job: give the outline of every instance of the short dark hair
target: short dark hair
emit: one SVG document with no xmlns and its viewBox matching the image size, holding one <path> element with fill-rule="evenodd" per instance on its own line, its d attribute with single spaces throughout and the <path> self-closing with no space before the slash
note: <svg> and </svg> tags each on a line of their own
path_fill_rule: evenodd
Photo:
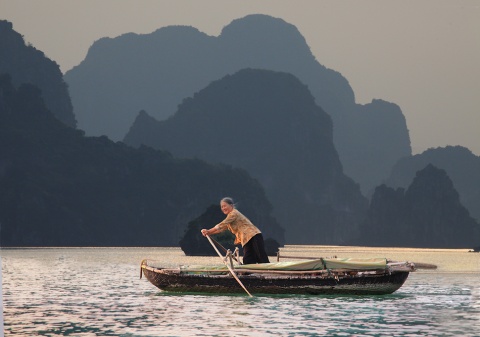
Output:
<svg viewBox="0 0 480 337">
<path fill-rule="evenodd" d="M 232 206 L 235 206 L 234 200 L 230 197 L 225 197 L 221 199 L 221 203 L 222 201 Z"/>
</svg>

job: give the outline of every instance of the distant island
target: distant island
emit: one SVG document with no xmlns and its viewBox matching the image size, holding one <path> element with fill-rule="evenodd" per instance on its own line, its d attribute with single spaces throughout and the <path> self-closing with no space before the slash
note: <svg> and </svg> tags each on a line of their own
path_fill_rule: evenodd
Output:
<svg viewBox="0 0 480 337">
<path fill-rule="evenodd" d="M 377 187 L 373 196 L 367 216 L 362 226 L 361 235 L 357 243 L 370 246 L 456 248 L 472 247 L 478 244 L 480 240 L 480 225 L 470 215 L 467 209 L 460 203 L 459 196 L 445 170 L 440 169 L 429 163 L 425 168 L 417 172 L 415 177 L 407 189 L 401 188 L 395 189 L 382 185 Z"/>
<path fill-rule="evenodd" d="M 197 159 L 175 159 L 168 153 L 144 147 L 135 150 L 122 143 L 116 143 L 105 137 L 85 137 L 82 132 L 66 126 L 56 119 L 46 107 L 38 88 L 28 84 L 21 85 L 18 89 L 14 88 L 9 75 L 0 75 L 0 192 L 1 246 L 177 246 L 190 220 L 198 216 L 212 203 L 218 203 L 221 197 L 227 193 L 235 194 L 254 222 L 261 223 L 265 238 L 271 237 L 283 243 L 283 229 L 271 215 L 271 207 L 260 184 L 245 171 L 222 165 L 212 165 Z"/>
<path fill-rule="evenodd" d="M 396 188 L 401 187 L 406 188 L 411 182 L 417 172 L 429 164 L 432 164 L 439 168 L 445 170 L 459 194 L 461 203 L 469 210 L 471 216 L 480 222 L 480 157 L 473 154 L 469 149 L 459 146 L 447 146 L 429 149 L 420 154 L 412 156 L 405 157 L 399 160 L 393 168 L 391 174 L 385 181 L 386 185 Z"/>
<path fill-rule="evenodd" d="M 187 254 L 199 254 L 205 242 L 197 229 L 205 222 L 213 224 L 223 216 L 217 209 L 219 198 L 229 195 L 240 201 L 240 208 L 259 226 L 272 249 L 286 243 L 327 244 L 477 249 L 480 243 L 478 213 L 479 157 L 460 146 L 431 149 L 415 156 L 408 154 L 393 162 L 408 148 L 403 127 L 404 119 L 399 106 L 380 100 L 373 101 L 366 110 L 386 118 L 376 118 L 377 125 L 360 114 L 352 116 L 344 110 L 329 111 L 343 97 L 349 97 L 348 84 L 339 74 L 320 66 L 322 78 L 331 84 L 338 80 L 341 88 L 325 86 L 330 98 L 320 104 L 314 84 L 289 71 L 250 67 L 234 70 L 199 85 L 194 93 L 182 97 L 168 119 L 161 120 L 149 114 L 156 109 L 131 109 L 136 117 L 124 142 L 111 140 L 106 136 L 86 136 L 83 130 L 77 129 L 67 85 L 63 81 L 58 65 L 32 46 L 27 45 L 9 22 L 0 20 L 0 172 L 0 243 L 3 247 L 48 246 L 181 246 Z M 252 27 L 264 33 L 275 26 L 296 35 L 298 44 L 291 51 L 308 50 L 297 31 L 283 21 L 263 16 L 253 16 L 236 21 L 217 38 L 209 38 L 213 45 L 223 38 L 242 50 L 239 40 L 250 44 L 255 35 L 248 30 Z M 338 142 L 339 115 L 352 128 L 350 142 L 357 136 L 365 137 L 366 142 L 357 142 L 358 151 L 347 156 L 358 156 L 345 165 L 345 151 Z M 357 180 L 347 172 L 354 161 L 356 172 L 379 181 L 365 197 L 364 180 Z M 97 100 L 129 100 L 128 95 L 107 97 L 98 91 Z M 174 42 L 178 31 L 174 28 L 159 30 L 159 36 L 168 33 Z M 392 149 L 387 161 L 371 154 Z M 113 123 L 118 117 L 115 110 L 107 110 L 113 115 L 104 123 Z M 192 28 L 184 27 L 183 32 L 198 36 Z M 268 53 L 264 64 L 276 64 Z M 367 138 L 362 132 L 364 122 L 368 124 Z M 279 54 L 279 65 L 286 60 Z M 226 245 L 231 240 L 219 237 Z M 347 99 L 351 107 L 360 107 Z M 260 42 L 266 37 L 257 33 Z M 385 168 L 394 162 L 392 171 Z M 283 37 L 271 47 L 283 42 Z M 105 39 L 107 44 L 117 39 Z"/>
<path fill-rule="evenodd" d="M 333 142 L 343 167 L 344 173 L 358 183 L 364 196 L 369 193 L 389 175 L 391 169 L 398 159 L 411 155 L 410 139 L 404 115 L 398 105 L 379 99 L 363 105 L 355 103 L 355 95 L 347 79 L 335 70 L 326 68 L 312 53 L 306 41 L 297 28 L 281 19 L 265 15 L 255 14 L 234 20 L 224 28 L 218 37 L 209 36 L 192 27 L 182 26 L 163 27 L 149 34 L 128 33 L 115 38 L 102 38 L 94 42 L 84 60 L 65 74 L 79 126 L 88 135 L 98 136 L 105 135 L 116 141 L 124 139 L 138 112 L 143 110 L 158 121 L 164 120 L 176 113 L 178 105 L 213 82 L 246 68 L 270 70 L 292 74 L 307 86 L 315 101 L 331 118 L 334 126 Z"/>
<path fill-rule="evenodd" d="M 272 203 L 274 216 L 281 222 L 290 244 L 344 244 L 355 237 L 366 212 L 368 201 L 361 193 L 358 185 L 343 173 L 341 163 L 333 143 L 332 120 L 317 104 L 307 87 L 291 74 L 258 69 L 245 69 L 212 83 L 189 99 L 183 101 L 175 115 L 164 121 L 155 121 L 144 112 L 140 114 L 125 139 L 126 143 L 133 146 L 145 145 L 171 152 L 177 158 L 198 158 L 213 163 L 223 163 L 245 169 L 264 186 L 268 198 Z"/>
</svg>

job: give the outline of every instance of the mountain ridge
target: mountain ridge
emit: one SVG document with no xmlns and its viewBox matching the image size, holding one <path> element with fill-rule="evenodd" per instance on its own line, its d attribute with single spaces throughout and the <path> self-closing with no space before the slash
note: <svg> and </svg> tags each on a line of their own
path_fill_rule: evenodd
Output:
<svg viewBox="0 0 480 337">
<path fill-rule="evenodd" d="M 480 156 L 476 156 L 467 148 L 460 146 L 447 146 L 428 149 L 422 153 L 400 159 L 392 169 L 389 177 L 384 180 L 385 184 L 394 188 L 406 188 L 413 178 L 416 172 L 429 164 L 432 164 L 441 169 L 445 170 L 455 186 L 460 196 L 461 201 L 469 211 L 473 218 L 480 222 L 480 196 L 478 192 L 480 187 Z"/>
<path fill-rule="evenodd" d="M 42 92 L 45 103 L 52 112 L 54 116 L 66 125 L 75 128 L 77 124 L 67 86 L 63 78 L 60 68 L 56 62 L 46 57 L 44 53 L 30 45 L 26 45 L 22 35 L 15 31 L 11 22 L 4 20 L 0 20 L 0 74 L 5 73 L 9 74 L 13 83 L 17 87 L 24 83 L 31 83 L 37 86 Z"/>
<path fill-rule="evenodd" d="M 265 69 L 291 73 L 308 86 L 318 104 L 332 117 L 335 127 L 334 142 L 346 173 L 361 185 L 362 190 L 365 194 L 376 186 L 389 173 L 391 168 L 398 159 L 411 154 L 410 140 L 402 112 L 398 107 L 384 105 L 385 114 L 370 114 L 371 105 L 356 105 L 353 91 L 346 78 L 339 73 L 320 64 L 312 54 L 305 40 L 296 27 L 281 19 L 259 14 L 235 20 L 224 28 L 218 37 L 209 36 L 193 28 L 164 27 L 144 36 L 126 35 L 108 40 L 109 48 L 103 43 L 95 42 L 83 62 L 66 73 L 64 77 L 69 86 L 80 127 L 91 135 L 106 135 L 115 140 L 123 139 L 133 122 L 138 111 L 145 110 L 158 120 L 164 120 L 173 114 L 183 99 L 190 97 L 213 81 L 246 68 Z M 358 119 L 357 114 L 372 124 L 387 124 L 394 127 L 402 137 L 393 139 L 376 129 L 356 127 L 349 119 Z M 105 58 L 95 66 L 95 49 L 103 49 Z M 159 39 L 167 30 L 169 34 L 175 34 L 176 38 Z M 370 148 L 368 139 L 372 139 L 378 146 Z M 151 41 L 148 50 L 140 47 Z M 391 115 L 402 115 L 403 120 L 396 118 Z M 388 150 L 395 144 L 395 151 Z M 356 169 L 365 166 L 365 171 Z M 366 156 L 358 156 L 359 151 Z M 123 54 L 130 56 L 123 58 Z"/>
<path fill-rule="evenodd" d="M 362 225 L 361 235 L 358 243 L 374 246 L 407 247 L 438 248 L 467 248 L 477 246 L 480 241 L 480 226 L 460 202 L 459 195 L 446 171 L 429 163 L 427 166 L 417 171 L 412 181 L 406 189 L 402 187 L 395 189 L 384 184 L 377 187 L 371 201 L 365 221 Z"/>
</svg>

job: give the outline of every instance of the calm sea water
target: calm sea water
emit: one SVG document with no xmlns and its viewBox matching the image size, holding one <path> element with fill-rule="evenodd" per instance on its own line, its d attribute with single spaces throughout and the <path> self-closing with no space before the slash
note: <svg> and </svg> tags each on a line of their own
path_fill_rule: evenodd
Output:
<svg viewBox="0 0 480 337">
<path fill-rule="evenodd" d="M 480 254 L 465 250 L 391 249 L 318 246 L 287 246 L 280 251 L 285 255 L 356 257 L 386 257 L 394 259 L 436 264 L 439 268 L 434 271 L 419 271 L 411 274 L 402 288 L 392 295 L 376 296 L 257 296 L 252 298 L 242 295 L 210 295 L 165 293 L 157 289 L 144 278 L 140 280 L 140 261 L 145 258 L 160 261 L 163 265 L 172 267 L 182 264 L 219 263 L 219 257 L 186 257 L 179 248 L 61 248 L 39 249 L 1 249 L 2 260 L 4 327 L 5 336 L 248 336 L 480 336 Z"/>
</svg>

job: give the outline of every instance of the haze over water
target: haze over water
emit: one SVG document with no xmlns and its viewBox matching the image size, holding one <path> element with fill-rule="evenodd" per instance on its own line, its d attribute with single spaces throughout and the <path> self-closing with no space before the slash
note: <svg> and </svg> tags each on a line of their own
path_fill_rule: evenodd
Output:
<svg viewBox="0 0 480 337">
<path fill-rule="evenodd" d="M 420 270 L 411 274 L 402 288 L 392 295 L 380 296 L 256 296 L 252 299 L 242 295 L 227 296 L 164 293 L 144 279 L 139 280 L 141 259 L 148 258 L 172 267 L 182 264 L 219 264 L 219 257 L 188 257 L 178 248 L 88 248 L 2 249 L 3 287 L 5 336 L 303 336 L 354 336 L 477 336 L 480 329 L 480 255 L 466 250 L 385 248 L 317 246 L 287 246 L 281 249 L 281 254 L 291 256 L 386 257 L 391 259 L 436 264 L 438 270 Z"/>
</svg>

